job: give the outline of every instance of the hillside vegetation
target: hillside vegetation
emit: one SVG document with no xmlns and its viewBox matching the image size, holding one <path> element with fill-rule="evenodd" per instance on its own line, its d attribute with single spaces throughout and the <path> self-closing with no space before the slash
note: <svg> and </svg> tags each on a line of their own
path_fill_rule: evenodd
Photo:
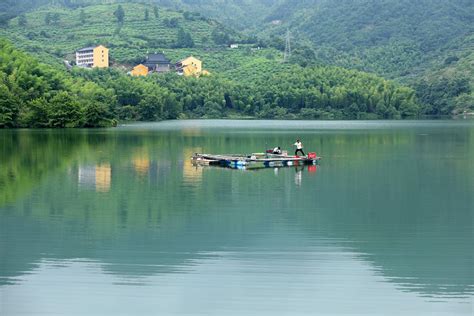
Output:
<svg viewBox="0 0 474 316">
<path fill-rule="evenodd" d="M 289 27 L 294 31 L 296 36 L 309 40 L 324 60 L 342 66 L 356 67 L 392 77 L 401 77 L 413 75 L 426 68 L 430 60 L 446 50 L 452 52 L 465 48 L 460 41 L 474 32 L 474 2 L 467 0 L 449 0 L 445 1 L 427 0 L 414 1 L 404 0 L 363 0 L 345 1 L 307 0 L 297 5 L 292 1 L 287 1 L 275 9 L 267 17 L 265 21 L 280 20 L 284 23 L 268 31 L 281 31 Z M 453 46 L 457 42 L 461 45 Z"/>
<path fill-rule="evenodd" d="M 282 50 L 284 46 L 283 38 L 287 29 L 291 29 L 293 45 L 307 45 L 302 53 L 307 59 L 322 63 L 370 72 L 413 86 L 424 105 L 423 114 L 442 115 L 474 110 L 472 99 L 474 80 L 474 76 L 465 76 L 474 70 L 471 54 L 474 50 L 474 0 L 422 0 L 413 2 L 408 0 L 360 0 L 344 1 L 322 0 L 244 0 L 240 1 L 198 0 L 180 0 L 164 2 L 157 0 L 165 5 L 173 5 L 177 7 L 191 8 L 205 15 L 214 17 L 250 34 L 258 34 L 269 45 Z"/>
<path fill-rule="evenodd" d="M 271 24 L 266 30 L 267 38 L 263 40 L 234 31 L 213 20 L 196 13 L 167 9 L 164 4 L 122 3 L 123 19 L 117 16 L 118 4 L 85 5 L 104 1 L 88 0 L 70 0 L 68 6 L 51 6 L 41 7 L 11 19 L 6 27 L 0 28 L 0 34 L 10 39 L 14 46 L 29 53 L 25 55 L 4 41 L 4 50 L 15 52 L 24 67 L 16 70 L 18 61 L 7 58 L 1 60 L 3 72 L 2 89 L 6 91 L 3 105 L 14 104 L 2 118 L 0 126 L 57 126 L 50 117 L 58 103 L 54 98 L 61 92 L 69 92 L 73 103 L 78 104 L 77 121 L 61 124 L 69 126 L 108 126 L 119 120 L 152 120 L 203 117 L 317 118 L 361 119 L 366 118 L 397 118 L 412 117 L 422 114 L 449 114 L 472 109 L 472 52 L 464 50 L 472 41 L 472 37 L 460 36 L 449 42 L 451 49 L 459 48 L 458 54 L 422 61 L 423 68 L 408 80 L 417 90 L 405 87 L 372 74 L 323 64 L 343 64 L 353 59 L 357 61 L 350 68 L 364 69 L 362 57 L 354 53 L 360 48 L 371 49 L 368 40 L 361 44 L 354 38 L 346 37 L 351 43 L 345 46 L 336 42 L 345 38 L 325 35 L 325 44 L 315 47 L 310 36 L 302 31 L 293 35 L 293 41 L 300 40 L 302 44 L 294 45 L 292 63 L 282 63 L 282 39 L 271 35 L 284 31 L 286 25 L 298 22 L 294 27 L 308 24 L 313 13 L 324 8 L 326 1 L 304 0 L 305 4 L 318 4 L 303 12 L 300 6 L 287 7 L 289 20 Z M 133 78 L 124 74 L 134 65 L 142 61 L 147 52 L 163 51 L 174 62 L 190 55 L 200 58 L 211 73 L 211 77 L 183 78 L 174 74 L 154 75 L 144 78 Z M 112 69 L 90 71 L 76 69 L 68 73 L 62 65 L 62 59 L 72 60 L 74 51 L 80 47 L 103 44 L 110 48 Z M 284 1 L 259 2 L 261 6 L 268 5 L 268 12 L 256 22 L 265 24 L 283 17 L 277 14 L 286 7 Z M 96 106 L 104 110 L 104 117 L 96 110 L 94 120 L 84 119 L 90 97 Z M 372 48 L 382 54 L 387 54 L 388 41 L 372 41 Z M 27 59 L 37 58 L 51 66 L 37 64 L 33 70 L 27 69 Z M 169 1 L 168 6 L 192 6 L 195 1 Z M 39 99 L 48 110 L 32 113 Z M 415 59 L 404 56 L 397 51 L 392 53 L 400 59 L 407 58 L 412 68 Z M 41 93 L 29 94 L 35 85 L 46 86 Z M 436 45 L 434 39 L 418 46 L 433 49 Z M 382 67 L 385 59 L 374 59 L 372 67 Z M 18 73 L 35 80 L 20 83 Z M 227 43 L 240 43 L 239 49 L 228 49 Z M 401 75 L 394 76 L 387 71 L 384 75 L 403 81 Z M 38 123 L 33 119 L 38 113 L 45 116 Z M 81 85 L 90 88 L 89 92 L 81 93 Z M 239 0 L 222 5 L 239 5 Z M 202 6 L 211 4 L 211 0 L 201 2 Z M 187 34 L 185 42 L 179 34 Z M 338 54 L 329 54 L 332 49 Z"/>
<path fill-rule="evenodd" d="M 108 100 L 114 100 L 113 91 L 104 89 L 98 85 L 56 70 L 17 50 L 7 41 L 0 38 L 0 127 L 75 127 L 110 126 L 115 124 L 112 105 L 114 104 Z"/>
<path fill-rule="evenodd" d="M 147 7 L 158 6 L 164 17 L 180 19 L 180 25 L 191 34 L 196 47 L 216 49 L 214 39 L 221 44 L 232 40 L 256 43 L 260 46 L 272 47 L 282 51 L 284 47 L 284 35 L 287 29 L 291 29 L 294 52 L 293 62 L 303 65 L 326 64 L 375 73 L 382 76 L 415 87 L 420 100 L 424 105 L 423 114 L 443 115 L 472 110 L 473 76 L 466 77 L 464 67 L 474 69 L 470 55 L 474 48 L 474 2 L 470 0 L 422 0 L 413 2 L 408 0 L 361 0 L 343 1 L 321 0 L 200 0 L 147 0 Z M 35 17 L 42 11 L 60 10 L 51 8 L 25 15 L 27 22 L 37 29 L 25 39 L 24 27 L 18 27 L 18 18 L 9 21 L 10 26 L 6 36 L 13 29 L 12 37 L 17 35 L 20 47 L 32 52 L 47 47 L 45 59 L 51 51 L 60 57 L 77 45 L 82 46 L 96 40 L 107 41 L 115 50 L 112 57 L 119 62 L 134 62 L 134 56 L 144 55 L 144 50 L 162 50 L 173 47 L 178 30 L 152 18 L 147 22 L 143 21 L 144 8 L 134 9 L 126 16 L 124 26 L 118 29 L 112 12 L 107 11 L 110 6 L 89 6 L 93 4 L 107 4 L 124 2 L 119 0 L 22 0 L 14 1 L 8 0 L 2 5 L 7 15 L 19 12 L 21 8 L 33 8 L 47 4 L 62 4 L 63 8 L 73 8 L 73 12 L 63 9 L 61 23 L 72 21 L 77 24 L 81 8 L 94 19 L 103 19 L 101 27 L 83 32 L 71 25 L 66 25 L 64 35 L 58 44 L 52 44 L 48 36 L 58 35 L 54 26 L 45 29 L 41 24 L 41 17 Z M 220 70 L 219 65 L 227 65 L 236 61 L 224 54 L 218 63 L 211 58 L 207 61 L 212 70 Z M 237 28 L 249 36 L 241 36 L 230 29 Z M 207 20 L 203 16 L 215 18 L 223 24 Z M 196 21 L 188 21 L 185 17 L 197 17 Z M 170 55 L 181 57 L 175 50 Z M 187 11 L 199 12 L 199 16 L 191 14 Z M 181 10 L 177 13 L 166 9 Z M 144 2 L 143 0 L 126 2 Z M 82 35 L 91 34 L 89 38 Z"/>
<path fill-rule="evenodd" d="M 474 83 L 472 55 L 474 48 L 474 0 L 448 0 L 444 1 L 430 0 L 411 1 L 407 0 L 363 0 L 343 1 L 321 0 L 276 0 L 272 1 L 254 0 L 258 7 L 263 4 L 267 4 L 267 10 L 259 12 L 261 17 L 245 23 L 249 30 L 268 38 L 269 45 L 282 46 L 282 38 L 287 29 L 291 29 L 293 42 L 306 43 L 313 51 L 308 53 L 316 60 L 322 63 L 371 72 L 415 87 L 420 100 L 425 104 L 423 112 L 427 114 L 440 115 L 474 110 L 472 99 Z M 207 5 L 218 0 L 208 0 Z M 199 6 L 205 12 L 206 6 Z M 246 9 L 248 4 L 240 6 Z"/>
<path fill-rule="evenodd" d="M 147 51 L 157 51 L 169 48 L 189 47 L 214 48 L 225 43 L 221 35 L 226 35 L 228 39 L 233 38 L 237 41 L 242 40 L 237 33 L 229 31 L 213 20 L 207 19 L 197 14 L 184 13 L 156 8 L 150 5 L 136 4 L 122 4 L 124 15 L 123 22 L 119 22 L 114 14 L 118 6 L 104 5 L 91 6 L 75 9 L 70 9 L 63 7 L 45 7 L 23 15 L 24 23 L 21 22 L 21 16 L 11 20 L 7 29 L 0 30 L 1 34 L 10 38 L 17 46 L 29 52 L 48 55 L 52 54 L 60 59 L 82 47 L 102 44 L 110 48 L 112 60 L 121 63 L 133 63 L 139 58 L 143 58 Z M 181 30 L 190 35 L 192 42 L 179 42 L 178 34 Z"/>
<path fill-rule="evenodd" d="M 145 78 L 130 77 L 122 71 L 113 69 L 93 70 L 76 69 L 70 73 L 39 63 L 34 58 L 19 51 L 6 41 L 0 40 L 0 127 L 77 127 L 110 126 L 115 124 L 117 119 L 149 121 L 182 118 L 214 118 L 244 116 L 268 118 L 398 118 L 418 115 L 419 109 L 413 90 L 372 75 L 335 67 L 303 67 L 296 65 L 279 63 L 267 58 L 255 58 L 253 62 L 228 72 L 233 81 L 219 74 L 197 78 L 187 78 L 171 73 L 164 75 L 152 75 Z"/>
</svg>

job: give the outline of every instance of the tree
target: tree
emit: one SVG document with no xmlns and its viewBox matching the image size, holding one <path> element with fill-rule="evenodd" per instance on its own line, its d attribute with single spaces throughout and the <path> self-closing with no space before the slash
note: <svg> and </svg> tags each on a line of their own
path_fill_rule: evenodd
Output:
<svg viewBox="0 0 474 316">
<path fill-rule="evenodd" d="M 147 21 L 149 20 L 149 11 L 147 7 L 145 10 L 144 16 L 144 20 Z"/>
<path fill-rule="evenodd" d="M 190 48 L 194 47 L 194 42 L 190 34 L 191 33 L 186 32 L 181 28 L 180 28 L 177 35 L 176 45 L 174 45 L 178 48 Z"/>
<path fill-rule="evenodd" d="M 60 92 L 50 100 L 50 107 L 53 109 L 50 114 L 50 123 L 51 127 L 57 127 L 61 128 L 70 127 L 76 127 L 81 126 L 82 110 L 79 103 L 75 97 L 70 95 L 67 91 Z"/>
<path fill-rule="evenodd" d="M 179 26 L 179 19 L 175 17 L 174 17 L 170 19 L 167 19 L 169 18 L 164 19 L 164 23 L 167 27 L 171 28 L 175 28 Z"/>
<path fill-rule="evenodd" d="M 187 11 L 183 13 L 183 17 L 187 20 L 194 20 L 192 13 L 188 11 Z"/>
<path fill-rule="evenodd" d="M 153 12 L 156 19 L 160 18 L 159 17 L 159 10 L 157 6 L 155 4 L 153 7 Z"/>
<path fill-rule="evenodd" d="M 125 15 L 125 13 L 121 5 L 119 5 L 117 9 L 114 13 L 114 15 L 117 19 L 117 21 L 119 24 L 123 24 Z"/>
<path fill-rule="evenodd" d="M 45 15 L 45 19 L 44 20 L 46 25 L 50 25 L 51 21 L 51 13 L 49 12 Z"/>
<path fill-rule="evenodd" d="M 10 92 L 7 86 L 0 82 L 0 128 L 9 127 L 17 127 L 17 120 L 19 112 L 20 107 L 19 100 L 16 100 L 15 96 Z"/>
<path fill-rule="evenodd" d="M 169 93 L 165 95 L 164 100 L 163 119 L 176 119 L 183 110 L 182 103 L 178 102 L 175 94 L 169 94 Z"/>
<path fill-rule="evenodd" d="M 61 17 L 59 13 L 54 13 L 51 17 L 51 22 L 55 23 L 53 24 L 58 24 L 60 21 Z"/>
<path fill-rule="evenodd" d="M 86 19 L 87 17 L 83 9 L 81 9 L 79 19 L 80 17 L 81 24 L 85 24 L 86 23 Z"/>
<path fill-rule="evenodd" d="M 23 14 L 19 16 L 18 23 L 19 26 L 26 26 L 27 24 L 27 19 L 25 15 Z"/>
<path fill-rule="evenodd" d="M 112 115 L 104 103 L 96 102 L 89 102 L 84 109 L 84 127 L 105 127 L 109 126 L 114 125 L 113 119 Z"/>
<path fill-rule="evenodd" d="M 231 41 L 229 34 L 226 32 L 216 28 L 217 29 L 214 29 L 211 35 L 212 39 L 214 42 L 214 43 L 219 45 L 222 44 L 229 44 Z"/>
<path fill-rule="evenodd" d="M 38 128 L 44 128 L 50 126 L 49 118 L 49 114 L 51 111 L 50 105 L 45 98 L 41 97 L 42 98 L 35 99 L 28 103 L 28 110 L 25 114 L 23 121 L 24 125 L 26 126 Z"/>
<path fill-rule="evenodd" d="M 143 99 L 139 102 L 138 107 L 138 112 L 141 120 L 148 121 L 154 121 L 162 119 L 163 105 L 163 101 L 161 96 L 156 92 L 152 92 L 146 95 L 145 95 Z"/>
</svg>

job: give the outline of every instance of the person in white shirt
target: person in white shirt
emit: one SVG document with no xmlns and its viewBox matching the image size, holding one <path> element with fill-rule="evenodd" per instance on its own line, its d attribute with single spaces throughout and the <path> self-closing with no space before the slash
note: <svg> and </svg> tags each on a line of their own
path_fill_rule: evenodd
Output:
<svg viewBox="0 0 474 316">
<path fill-rule="evenodd" d="M 297 139 L 294 145 L 296 146 L 295 155 L 296 156 L 298 156 L 298 152 L 300 152 L 304 157 L 305 155 L 305 153 L 303 151 L 303 145 L 299 139 Z"/>
<path fill-rule="evenodd" d="M 280 147 L 278 146 L 279 147 L 275 147 L 273 150 L 273 154 L 279 154 L 279 156 L 282 152 Z"/>
</svg>

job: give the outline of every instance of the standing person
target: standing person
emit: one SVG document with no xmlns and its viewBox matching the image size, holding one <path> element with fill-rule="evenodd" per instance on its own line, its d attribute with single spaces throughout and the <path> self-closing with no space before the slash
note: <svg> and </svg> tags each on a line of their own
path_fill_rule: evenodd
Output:
<svg viewBox="0 0 474 316">
<path fill-rule="evenodd" d="M 296 146 L 295 155 L 296 156 L 298 156 L 298 152 L 301 152 L 302 155 L 305 156 L 305 153 L 303 151 L 303 145 L 299 139 L 297 139 L 294 145 Z"/>
</svg>

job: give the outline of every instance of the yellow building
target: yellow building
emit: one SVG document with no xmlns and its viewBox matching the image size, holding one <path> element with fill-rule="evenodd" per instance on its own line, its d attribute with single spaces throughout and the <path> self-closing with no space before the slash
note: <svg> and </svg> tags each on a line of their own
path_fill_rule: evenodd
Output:
<svg viewBox="0 0 474 316">
<path fill-rule="evenodd" d="M 97 165 L 95 168 L 95 179 L 96 191 L 99 192 L 107 192 L 110 190 L 111 182 L 111 168 L 110 164 L 106 163 L 107 164 Z"/>
<path fill-rule="evenodd" d="M 131 72 L 130 74 L 133 76 L 147 76 L 147 75 L 149 71 L 148 67 L 142 64 L 138 64 L 140 65 L 135 66 Z"/>
<path fill-rule="evenodd" d="M 104 46 L 100 45 L 95 47 L 88 47 L 81 49 L 76 52 L 76 64 L 79 66 L 93 68 L 91 67 L 105 68 L 109 67 L 109 50 Z"/>
<path fill-rule="evenodd" d="M 150 156 L 147 149 L 145 148 L 141 148 L 136 150 L 132 158 L 132 164 L 135 171 L 139 176 L 145 176 L 149 171 L 151 163 L 150 160 Z"/>
<path fill-rule="evenodd" d="M 176 69 L 178 73 L 178 74 L 186 76 L 198 76 L 201 74 L 202 70 L 202 61 L 192 56 L 180 61 L 176 64 Z"/>
</svg>

